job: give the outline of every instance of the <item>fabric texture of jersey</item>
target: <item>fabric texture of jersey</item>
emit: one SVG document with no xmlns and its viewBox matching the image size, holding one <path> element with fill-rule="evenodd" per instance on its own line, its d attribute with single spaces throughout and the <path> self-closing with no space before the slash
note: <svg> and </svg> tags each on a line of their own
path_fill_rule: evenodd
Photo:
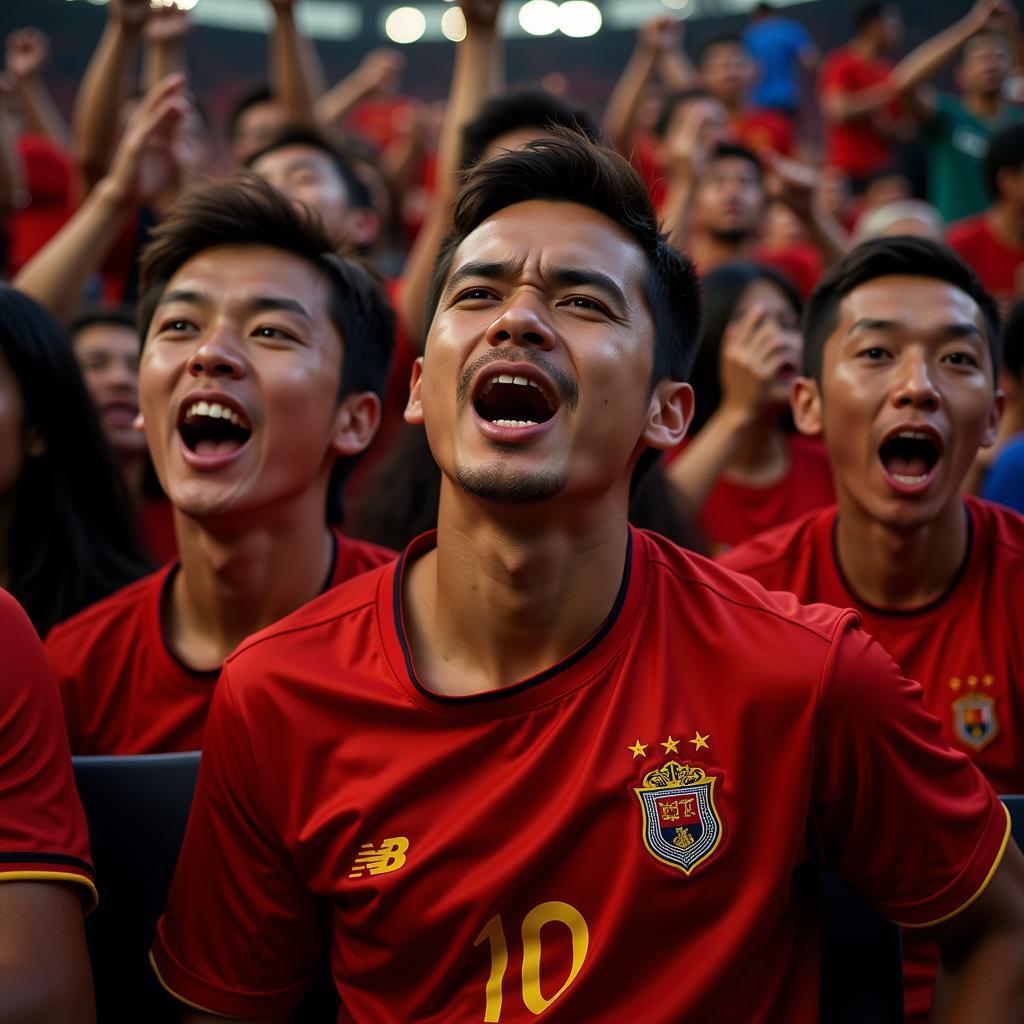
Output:
<svg viewBox="0 0 1024 1024">
<path fill-rule="evenodd" d="M 922 127 L 927 165 L 928 198 L 948 223 L 981 213 L 992 202 L 984 181 L 983 162 L 991 138 L 997 131 L 1021 120 L 1024 114 L 1020 108 L 1008 105 L 995 119 L 983 120 L 971 113 L 957 97 L 942 94 L 937 98 L 934 113 Z"/>
<path fill-rule="evenodd" d="M 1024 248 L 1011 245 L 996 236 L 988 222 L 986 216 L 982 214 L 959 222 L 949 227 L 947 243 L 975 272 L 983 286 L 999 301 L 1004 304 L 1012 302 L 1018 290 L 1018 275 L 1024 260 Z"/>
<path fill-rule="evenodd" d="M 1019 609 L 1024 603 L 1024 518 L 995 505 L 969 497 L 970 549 L 960 575 L 944 597 L 917 612 L 890 613 L 862 604 L 843 581 L 835 553 L 835 507 L 811 514 L 794 523 L 768 533 L 721 556 L 722 564 L 750 575 L 769 589 L 790 591 L 803 601 L 818 601 L 858 610 L 866 630 L 888 650 L 906 675 L 922 684 L 925 705 L 942 724 L 943 738 L 955 748 L 968 753 L 999 793 L 1024 793 L 1024 636 L 1007 609 Z M 934 945 L 908 934 L 903 943 L 907 1022 L 927 1022 L 937 955 Z"/>
<path fill-rule="evenodd" d="M 162 608 L 165 595 L 179 564 L 175 561 L 88 608 L 53 629 L 46 639 L 46 650 L 55 673 L 63 704 L 71 750 L 76 754 L 138 754 L 201 749 L 206 718 L 218 671 L 197 671 L 179 661 L 168 647 L 162 625 Z M 335 554 L 327 586 L 333 586 L 394 559 L 396 553 L 366 542 L 353 540 L 334 530 Z"/>
<path fill-rule="evenodd" d="M 1024 514 L 1024 435 L 1019 435 L 1010 440 L 995 459 L 985 478 L 982 493 L 982 497 Z"/>
<path fill-rule="evenodd" d="M 769 15 L 744 30 L 742 37 L 744 44 L 758 65 L 759 76 L 751 97 L 753 102 L 762 107 L 779 108 L 794 114 L 800 105 L 799 72 L 801 54 L 814 45 L 807 29 L 802 23 L 793 19 Z"/>
<path fill-rule="evenodd" d="M 75 786 L 57 690 L 39 638 L 23 610 L 6 591 L 0 590 L 0 751 L 0 881 L 48 881 L 73 883 L 79 886 L 85 907 L 90 910 L 97 903 L 86 822 Z"/>
<path fill-rule="evenodd" d="M 869 116 L 840 123 L 826 124 L 825 164 L 842 168 L 854 180 L 860 180 L 886 167 L 892 156 L 892 143 L 878 132 Z M 819 95 L 823 97 L 834 92 L 848 94 L 881 84 L 887 79 L 892 69 L 891 63 L 885 60 L 867 60 L 849 46 L 836 50 L 826 56 L 819 71 Z M 897 105 L 889 104 L 889 113 L 894 114 L 899 110 Z"/>
<path fill-rule="evenodd" d="M 823 446 L 818 440 L 793 434 L 787 437 L 789 464 L 784 476 L 768 487 L 754 487 L 720 477 L 712 489 L 699 517 L 699 525 L 715 553 L 740 544 L 760 533 L 798 518 L 809 511 L 831 505 L 835 499 L 830 463 Z M 666 462 L 670 462 L 685 449 L 685 440 L 683 446 L 667 455 Z"/>
<path fill-rule="evenodd" d="M 502 690 L 459 699 L 433 696 L 416 676 L 402 623 L 401 568 L 435 542 L 430 535 L 412 544 L 402 561 L 340 587 L 242 645 L 227 661 L 214 699 L 196 799 L 178 869 L 151 958 L 163 983 L 182 999 L 229 1016 L 285 1015 L 308 985 L 326 947 L 341 1000 L 340 1020 L 368 1024 L 549 1020 L 558 1024 L 666 1024 L 686 1019 L 809 1023 L 818 1017 L 817 858 L 826 860 L 875 907 L 899 921 L 923 925 L 956 912 L 988 883 L 1008 836 L 1007 815 L 969 759 L 941 744 L 939 727 L 881 648 L 856 628 L 856 616 L 822 606 L 806 608 L 640 530 L 632 532 L 619 596 L 607 620 L 580 649 L 540 675 Z"/>
</svg>

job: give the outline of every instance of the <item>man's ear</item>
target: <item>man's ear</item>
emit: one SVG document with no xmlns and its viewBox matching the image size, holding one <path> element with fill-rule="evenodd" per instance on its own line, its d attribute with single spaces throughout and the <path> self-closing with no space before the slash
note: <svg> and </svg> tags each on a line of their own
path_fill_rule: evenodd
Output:
<svg viewBox="0 0 1024 1024">
<path fill-rule="evenodd" d="M 410 380 L 409 396 L 404 413 L 405 423 L 420 425 L 424 423 L 421 394 L 423 356 L 416 358 L 412 366 Z"/>
<path fill-rule="evenodd" d="M 822 432 L 822 415 L 820 391 L 817 381 L 808 377 L 798 377 L 793 384 L 790 398 L 791 408 L 795 424 L 800 432 L 808 436 L 819 436 Z"/>
<path fill-rule="evenodd" d="M 379 397 L 371 392 L 355 392 L 346 396 L 339 405 L 336 411 L 330 450 L 337 456 L 353 456 L 359 454 L 369 446 L 379 427 L 381 418 L 381 402 Z"/>
<path fill-rule="evenodd" d="M 646 423 L 642 438 L 647 446 L 660 450 L 670 450 L 682 442 L 694 414 L 694 395 L 692 387 L 686 383 L 665 378 L 659 381 L 656 385 L 650 399 Z"/>
<path fill-rule="evenodd" d="M 1006 395 L 1001 389 L 996 389 L 992 407 L 989 416 L 989 420 L 979 446 L 981 448 L 989 448 L 995 444 L 998 436 L 999 427 L 1005 407 Z"/>
</svg>

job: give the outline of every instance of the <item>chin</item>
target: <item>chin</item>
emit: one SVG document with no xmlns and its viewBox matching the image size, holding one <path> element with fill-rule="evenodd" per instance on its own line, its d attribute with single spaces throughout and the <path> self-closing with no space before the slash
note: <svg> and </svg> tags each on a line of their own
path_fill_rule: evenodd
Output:
<svg viewBox="0 0 1024 1024">
<path fill-rule="evenodd" d="M 455 482 L 464 493 L 494 504 L 520 505 L 537 504 L 552 500 L 564 491 L 568 481 L 566 476 L 555 471 L 513 472 L 497 467 L 460 467 L 456 469 Z"/>
</svg>

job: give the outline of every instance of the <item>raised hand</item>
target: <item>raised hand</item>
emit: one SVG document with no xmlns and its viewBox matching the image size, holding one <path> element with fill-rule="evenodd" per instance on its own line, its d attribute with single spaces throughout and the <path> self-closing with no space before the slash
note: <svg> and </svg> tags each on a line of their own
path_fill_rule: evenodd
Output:
<svg viewBox="0 0 1024 1024">
<path fill-rule="evenodd" d="M 766 184 L 769 197 L 784 203 L 800 218 L 806 220 L 811 216 L 815 197 L 819 184 L 819 175 L 817 169 L 811 166 L 775 153 L 768 151 L 761 154 L 768 166 Z"/>
<path fill-rule="evenodd" d="M 5 62 L 6 70 L 20 82 L 40 75 L 48 62 L 51 49 L 49 39 L 44 33 L 35 28 L 26 28 L 9 33 L 6 41 Z"/>
<path fill-rule="evenodd" d="M 180 183 L 183 166 L 188 156 L 181 128 L 192 107 L 185 93 L 186 79 L 183 73 L 175 73 L 160 80 L 148 91 L 129 123 L 114 155 L 108 181 L 120 201 L 128 204 L 143 205 Z"/>
<path fill-rule="evenodd" d="M 126 29 L 141 30 L 150 15 L 150 0 L 110 0 L 109 9 L 109 16 L 111 21 Z"/>
<path fill-rule="evenodd" d="M 192 25 L 188 12 L 179 8 L 174 3 L 157 6 L 153 8 L 143 30 L 145 41 L 156 44 L 172 44 L 180 42 L 190 33 Z"/>
<path fill-rule="evenodd" d="M 681 44 L 683 33 L 683 21 L 667 16 L 658 16 L 643 23 L 640 29 L 638 38 L 641 46 L 655 53 L 662 53 L 676 48 Z"/>
<path fill-rule="evenodd" d="M 367 93 L 377 92 L 392 93 L 397 90 L 406 66 L 406 57 L 395 49 L 379 49 L 371 52 L 364 58 L 354 73 Z"/>
<path fill-rule="evenodd" d="M 790 378 L 800 365 L 800 335 L 797 329 L 783 326 L 759 304 L 754 304 L 741 318 L 728 326 L 723 337 L 720 367 L 722 394 L 721 409 L 737 411 L 746 422 L 753 422 L 768 408 L 784 404 L 788 398 Z"/>
<path fill-rule="evenodd" d="M 502 0 L 458 0 L 461 9 L 469 29 L 477 28 L 490 29 L 494 27 L 502 4 Z"/>
<path fill-rule="evenodd" d="M 711 150 L 722 139 L 722 126 L 705 103 L 693 102 L 683 113 L 682 117 L 672 128 L 663 148 L 663 157 L 675 177 L 694 182 L 698 181 L 704 173 Z"/>
</svg>

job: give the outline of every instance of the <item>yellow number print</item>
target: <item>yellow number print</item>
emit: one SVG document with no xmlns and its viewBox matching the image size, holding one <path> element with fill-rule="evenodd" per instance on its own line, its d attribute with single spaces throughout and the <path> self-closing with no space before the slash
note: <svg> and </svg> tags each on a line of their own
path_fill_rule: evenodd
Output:
<svg viewBox="0 0 1024 1024">
<path fill-rule="evenodd" d="M 540 1015 L 564 993 L 577 977 L 584 964 L 589 946 L 589 931 L 585 919 L 575 907 L 560 901 L 550 901 L 538 905 L 527 914 L 522 923 L 521 933 L 523 952 L 522 975 L 522 998 L 527 1009 L 536 1016 Z M 561 986 L 549 1000 L 544 997 L 540 987 L 540 973 L 542 953 L 541 931 L 544 925 L 557 922 L 569 929 L 572 943 L 572 963 L 570 972 Z M 485 1024 L 495 1024 L 500 1021 L 502 1005 L 502 983 L 508 964 L 508 950 L 500 913 L 490 919 L 476 938 L 474 945 L 478 947 L 485 939 L 489 942 L 491 954 L 491 969 L 485 991 Z"/>
</svg>

